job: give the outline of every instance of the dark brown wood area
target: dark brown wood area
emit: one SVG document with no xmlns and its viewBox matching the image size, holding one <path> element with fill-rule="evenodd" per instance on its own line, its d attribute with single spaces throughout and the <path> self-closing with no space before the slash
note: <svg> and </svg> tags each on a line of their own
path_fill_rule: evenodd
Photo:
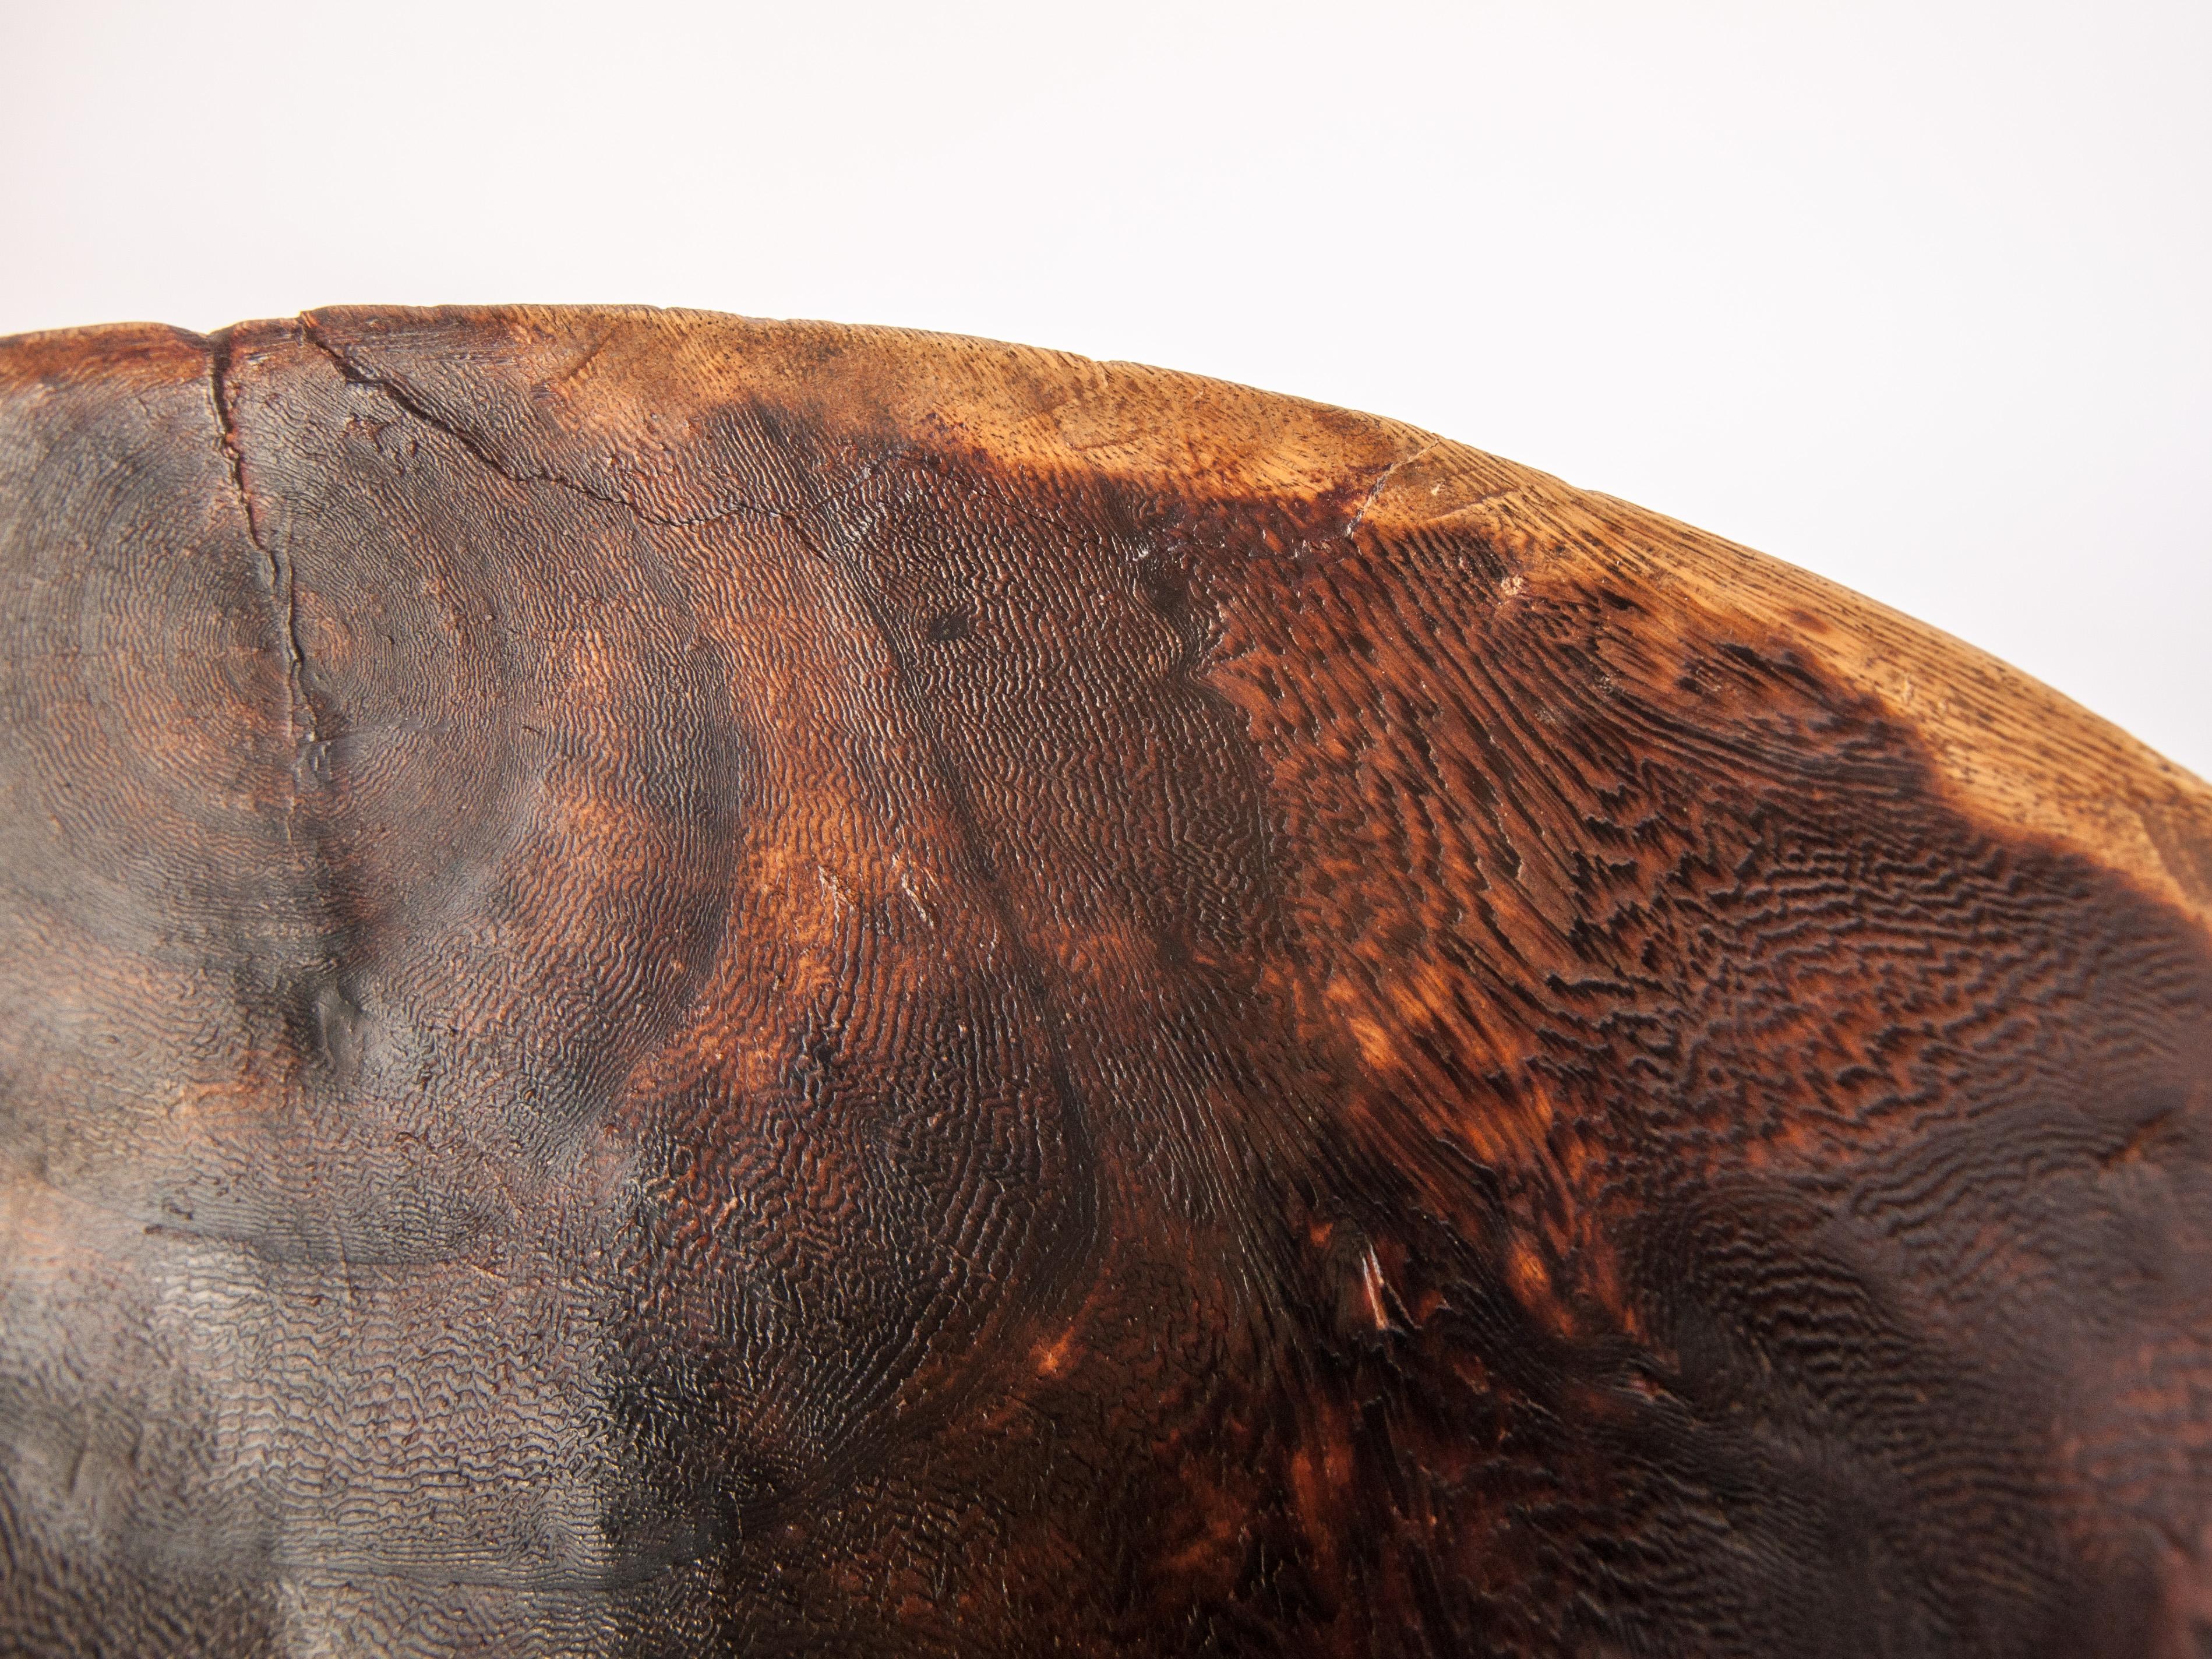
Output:
<svg viewBox="0 0 2212 1659">
<path fill-rule="evenodd" d="M 1163 372 L 940 337 L 646 310 L 329 311 L 204 337 L 132 325 L 0 344 L 0 1650 L 40 1655 L 2148 1656 L 2212 1651 L 2212 790 L 2002 664 L 1811 576 L 1619 502 L 1385 421 Z"/>
</svg>

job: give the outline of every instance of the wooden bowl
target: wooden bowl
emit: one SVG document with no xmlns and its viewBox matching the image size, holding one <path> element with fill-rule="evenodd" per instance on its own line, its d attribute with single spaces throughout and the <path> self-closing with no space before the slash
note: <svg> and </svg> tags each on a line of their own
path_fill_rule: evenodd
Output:
<svg viewBox="0 0 2212 1659">
<path fill-rule="evenodd" d="M 0 1648 L 30 1654 L 2201 1656 L 2212 1647 L 2212 790 L 1999 662 L 1807 574 L 1625 504 L 1388 421 L 1156 370 L 946 337 L 642 309 L 331 310 L 202 337 L 141 325 L 20 337 L 0 355 Z"/>
</svg>

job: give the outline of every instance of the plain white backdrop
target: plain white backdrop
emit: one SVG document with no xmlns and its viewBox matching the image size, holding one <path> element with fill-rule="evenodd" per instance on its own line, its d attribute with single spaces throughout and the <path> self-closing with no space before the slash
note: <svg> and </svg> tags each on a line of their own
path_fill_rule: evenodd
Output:
<svg viewBox="0 0 2212 1659">
<path fill-rule="evenodd" d="M 201 328 L 336 301 L 625 301 L 949 329 L 1190 369 L 1393 415 L 1655 507 L 1831 575 L 2009 658 L 2203 774 L 2212 757 L 2212 4 L 2202 0 L 1456 3 L 738 4 L 0 1 L 0 333 L 136 318 Z"/>
</svg>

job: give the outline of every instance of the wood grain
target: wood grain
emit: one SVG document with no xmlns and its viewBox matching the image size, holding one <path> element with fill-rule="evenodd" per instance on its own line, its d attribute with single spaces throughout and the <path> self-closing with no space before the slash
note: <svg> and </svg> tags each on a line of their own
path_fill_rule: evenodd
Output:
<svg viewBox="0 0 2212 1659">
<path fill-rule="evenodd" d="M 1800 570 L 1391 422 L 1167 373 L 945 337 L 637 309 L 331 310 L 202 337 L 131 325 L 0 344 L 0 1646 L 32 1654 L 2157 1656 L 2212 1652 L 2212 790 L 2005 665 Z"/>
</svg>

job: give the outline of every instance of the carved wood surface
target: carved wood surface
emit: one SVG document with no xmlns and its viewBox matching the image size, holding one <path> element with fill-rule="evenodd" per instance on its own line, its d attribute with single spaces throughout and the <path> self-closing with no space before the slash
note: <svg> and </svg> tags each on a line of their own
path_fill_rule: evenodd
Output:
<svg viewBox="0 0 2212 1659">
<path fill-rule="evenodd" d="M 2200 1655 L 2212 1641 L 2212 791 L 2065 700 L 1973 650 L 1802 572 L 1615 501 L 1387 421 L 1164 372 L 945 337 L 635 309 L 331 310 L 204 337 L 131 325 L 0 346 L 0 1649 L 40 1654 Z"/>
</svg>

